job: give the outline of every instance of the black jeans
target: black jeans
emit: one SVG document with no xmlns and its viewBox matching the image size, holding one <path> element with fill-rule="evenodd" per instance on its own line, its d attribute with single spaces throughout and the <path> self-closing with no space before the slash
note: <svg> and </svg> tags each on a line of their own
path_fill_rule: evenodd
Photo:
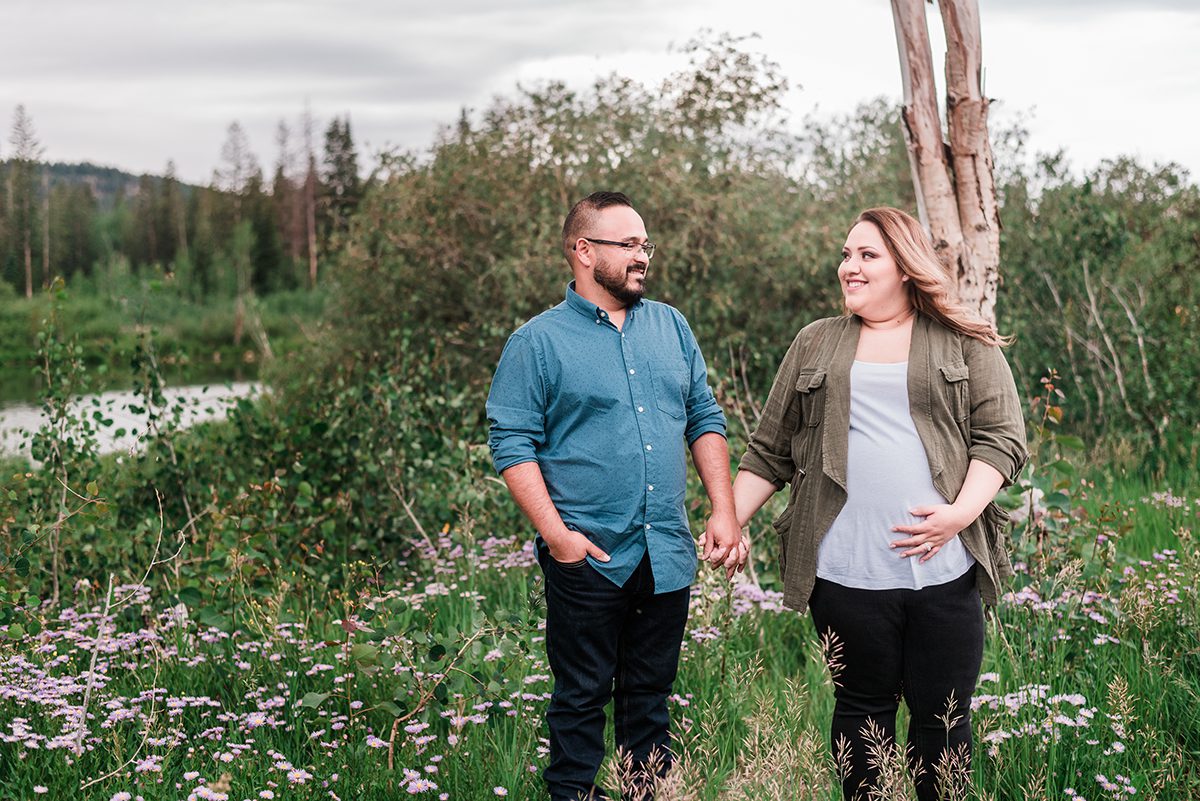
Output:
<svg viewBox="0 0 1200 801">
<path fill-rule="evenodd" d="M 849 771 L 843 775 L 844 799 L 867 799 L 869 788 L 878 784 L 879 770 L 871 765 L 866 730 L 872 720 L 889 745 L 894 744 L 896 712 L 902 695 L 910 712 L 908 757 L 920 801 L 933 801 L 939 797 L 935 767 L 948 749 L 958 753 L 969 771 L 971 747 L 970 704 L 981 666 L 984 630 L 981 603 L 973 569 L 949 583 L 916 590 L 869 590 L 849 588 L 818 578 L 809 604 L 819 636 L 835 636 L 831 669 L 835 679 L 835 707 L 831 730 L 833 756 Z"/>
<path fill-rule="evenodd" d="M 623 587 L 618 587 L 585 562 L 567 565 L 555 561 L 539 538 L 537 552 L 545 577 L 547 609 L 546 646 L 555 687 L 546 714 L 549 730 L 550 762 L 543 774 L 553 801 L 608 798 L 594 783 L 605 754 L 605 707 L 613 699 L 616 747 L 633 759 L 634 777 L 623 790 L 623 798 L 648 799 L 649 793 L 635 785 L 648 783 L 648 770 L 662 776 L 672 763 L 667 702 L 676 674 L 689 601 L 688 588 L 656 595 L 648 554 Z"/>
</svg>

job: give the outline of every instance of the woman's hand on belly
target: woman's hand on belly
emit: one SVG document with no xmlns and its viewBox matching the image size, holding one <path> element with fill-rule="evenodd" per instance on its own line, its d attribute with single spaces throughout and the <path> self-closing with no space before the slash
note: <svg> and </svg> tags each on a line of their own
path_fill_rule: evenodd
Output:
<svg viewBox="0 0 1200 801">
<path fill-rule="evenodd" d="M 967 519 L 962 510 L 952 504 L 936 504 L 915 507 L 909 511 L 913 516 L 925 519 L 915 524 L 893 526 L 892 530 L 909 536 L 889 543 L 892 549 L 906 549 L 900 555 L 905 558 L 916 555 L 920 556 L 920 562 L 924 563 L 937 554 L 943 546 L 970 524 L 974 518 Z"/>
</svg>

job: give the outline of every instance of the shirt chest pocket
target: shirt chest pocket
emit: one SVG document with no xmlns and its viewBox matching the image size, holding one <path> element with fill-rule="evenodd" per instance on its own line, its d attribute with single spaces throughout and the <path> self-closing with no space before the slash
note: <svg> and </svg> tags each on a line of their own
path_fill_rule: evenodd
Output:
<svg viewBox="0 0 1200 801">
<path fill-rule="evenodd" d="M 659 410 L 676 419 L 683 419 L 686 415 L 686 402 L 689 386 L 689 374 L 682 364 L 668 363 L 652 363 L 650 367 L 655 403 Z"/>
<path fill-rule="evenodd" d="M 826 371 L 822 369 L 806 369 L 800 370 L 795 387 L 800 399 L 801 419 L 803 424 L 808 427 L 817 427 L 823 418 L 826 392 Z"/>
<path fill-rule="evenodd" d="M 970 408 L 969 367 L 964 363 L 945 365 L 939 368 L 943 380 L 940 383 L 944 399 L 949 410 L 955 420 L 961 422 L 969 416 Z"/>
</svg>

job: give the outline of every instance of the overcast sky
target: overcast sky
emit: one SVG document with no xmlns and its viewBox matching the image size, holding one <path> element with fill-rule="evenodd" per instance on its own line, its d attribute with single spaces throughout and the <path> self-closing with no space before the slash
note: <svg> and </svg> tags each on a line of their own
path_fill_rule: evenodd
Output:
<svg viewBox="0 0 1200 801">
<path fill-rule="evenodd" d="M 137 172 L 161 172 L 173 158 L 184 181 L 206 182 L 217 163 L 230 121 L 241 122 L 264 169 L 276 162 L 275 129 L 280 118 L 294 123 L 307 102 L 321 129 L 332 115 L 348 113 L 362 153 L 391 145 L 420 150 L 430 145 L 439 126 L 453 121 L 463 106 L 478 109 L 518 85 L 557 77 L 580 87 L 613 70 L 652 85 L 685 62 L 676 49 L 703 28 L 762 37 L 749 45 L 779 63 L 792 86 L 787 112 L 797 122 L 810 112 L 829 117 L 877 96 L 900 99 L 900 82 L 894 30 L 887 0 L 300 0 L 5 0 L 0 9 L 0 159 L 10 154 L 7 130 L 15 105 L 25 104 L 50 161 L 93 161 Z M 1200 0 L 981 0 L 986 94 L 995 99 L 992 121 L 999 126 L 1025 114 L 1033 150 L 1066 150 L 1074 167 L 1084 169 L 1121 154 L 1136 155 L 1146 162 L 1176 161 L 1200 178 Z M 934 6 L 928 6 L 939 73 L 941 25 Z"/>
</svg>

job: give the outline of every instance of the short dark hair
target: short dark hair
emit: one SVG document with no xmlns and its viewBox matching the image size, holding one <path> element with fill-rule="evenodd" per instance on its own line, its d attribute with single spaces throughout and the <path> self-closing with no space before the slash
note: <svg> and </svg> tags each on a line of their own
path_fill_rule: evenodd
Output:
<svg viewBox="0 0 1200 801">
<path fill-rule="evenodd" d="M 564 222 L 562 235 L 564 255 L 570 261 L 573 245 L 587 228 L 591 227 L 596 213 L 608 207 L 619 206 L 633 207 L 631 200 L 622 192 L 600 191 L 591 194 L 576 203 L 571 209 Z"/>
</svg>

